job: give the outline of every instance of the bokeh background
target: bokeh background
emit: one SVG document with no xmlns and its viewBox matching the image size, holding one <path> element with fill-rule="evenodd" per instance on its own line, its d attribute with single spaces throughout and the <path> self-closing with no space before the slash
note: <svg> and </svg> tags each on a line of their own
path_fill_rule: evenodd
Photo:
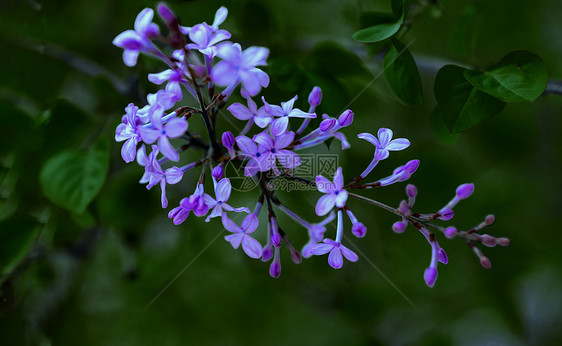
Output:
<svg viewBox="0 0 562 346">
<path fill-rule="evenodd" d="M 456 208 L 455 225 L 469 229 L 493 212 L 498 221 L 485 232 L 512 238 L 511 247 L 484 249 L 494 266 L 490 271 L 482 268 L 469 248 L 459 240 L 440 242 L 449 255 L 449 264 L 440 266 L 436 287 L 427 288 L 422 275 L 430 260 L 430 250 L 424 238 L 412 229 L 399 236 L 391 231 L 394 216 L 352 200 L 349 204 L 369 229 L 365 239 L 349 238 L 363 254 L 358 263 L 345 263 L 341 271 L 329 268 L 326 257 L 315 257 L 295 266 L 284 251 L 282 277 L 275 279 L 268 276 L 268 264 L 252 260 L 223 240 L 222 224 L 193 218 L 176 228 L 159 205 L 159 188 L 148 191 L 138 182 L 143 170 L 135 164 L 125 164 L 120 157 L 120 144 L 111 141 L 125 106 L 131 101 L 142 106 L 146 93 L 158 90 L 146 80 L 146 74 L 163 70 L 161 63 L 142 56 L 134 69 L 122 65 L 121 51 L 110 43 L 117 34 L 130 28 L 141 9 L 157 5 L 151 1 L 63 1 L 5 0 L 0 3 L 0 247 L 0 345 L 40 344 L 45 345 L 304 345 L 405 345 L 409 344 L 500 345 L 542 345 L 562 343 L 562 267 L 560 222 L 562 95 L 544 95 L 532 104 L 509 104 L 501 114 L 459 135 L 450 135 L 429 119 L 436 102 L 433 93 L 434 70 L 421 71 L 425 92 L 423 106 L 405 106 L 396 101 L 382 78 L 375 78 L 380 71 L 380 57 L 366 54 L 369 48 L 352 40 L 361 13 L 368 10 L 390 11 L 389 1 L 284 0 L 274 1 L 168 1 L 185 26 L 211 20 L 221 4 L 230 9 L 225 27 L 242 46 L 259 45 L 271 48 L 268 69 L 272 84 L 264 93 L 270 102 L 284 101 L 299 93 L 299 106 L 305 108 L 306 94 L 317 84 L 324 88 L 324 101 L 318 110 L 335 116 L 374 79 L 373 83 L 350 105 L 356 115 L 354 124 L 345 130 L 353 148 L 342 153 L 337 143 L 308 152 L 341 153 L 340 162 L 347 177 L 357 176 L 370 161 L 372 146 L 356 138 L 357 132 L 375 132 L 380 127 L 391 127 L 397 136 L 411 139 L 410 149 L 391 155 L 373 174 L 383 177 L 412 157 L 420 159 L 422 164 L 411 180 L 420 190 L 416 205 L 419 211 L 434 212 L 450 199 L 458 183 L 475 182 L 475 194 Z M 557 0 L 462 1 L 430 1 L 405 38 L 416 58 L 435 65 L 447 60 L 474 67 L 488 67 L 510 51 L 524 49 L 542 56 L 552 80 L 562 80 L 562 8 Z M 81 216 L 54 205 L 42 194 L 38 172 L 48 158 L 65 149 L 88 149 L 99 137 L 110 139 L 110 167 L 101 191 Z M 310 221 L 317 221 L 312 206 L 320 195 L 314 192 L 280 193 L 280 198 Z M 397 205 L 404 196 L 404 184 L 365 193 L 390 205 Z M 170 206 L 192 192 L 196 173 L 169 189 Z M 299 247 L 306 242 L 305 230 L 283 217 L 282 226 Z M 233 204 L 253 206 L 258 191 L 233 194 Z M 324 53 L 327 46 L 358 56 L 352 59 Z M 234 128 L 224 120 L 218 123 L 222 131 Z"/>
</svg>

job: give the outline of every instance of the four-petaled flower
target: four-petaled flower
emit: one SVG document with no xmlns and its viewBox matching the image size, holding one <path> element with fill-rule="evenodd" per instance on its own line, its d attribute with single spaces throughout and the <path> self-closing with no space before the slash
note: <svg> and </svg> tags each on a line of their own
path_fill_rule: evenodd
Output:
<svg viewBox="0 0 562 346">
<path fill-rule="evenodd" d="M 143 124 L 137 114 L 138 107 L 131 103 L 126 108 L 126 113 L 122 118 L 122 123 L 117 126 L 115 138 L 116 142 L 126 141 L 122 147 L 121 152 L 122 157 L 126 163 L 132 162 L 135 158 L 137 149 L 137 144 L 142 140 L 140 132 L 140 129 Z"/>
<path fill-rule="evenodd" d="M 209 195 L 205 193 L 205 202 L 209 208 L 213 208 L 210 215 L 206 218 L 205 222 L 209 222 L 211 218 L 223 215 L 223 210 L 227 211 L 242 212 L 250 213 L 249 209 L 245 207 L 238 208 L 234 208 L 226 203 L 230 197 L 231 191 L 231 184 L 229 178 L 223 178 L 216 184 L 215 188 L 215 192 L 216 200 Z"/>
<path fill-rule="evenodd" d="M 245 217 L 240 227 L 225 215 L 222 218 L 223 225 L 227 231 L 235 233 L 230 235 L 225 236 L 225 239 L 230 242 L 236 250 L 242 243 L 242 248 L 249 257 L 257 259 L 261 257 L 263 249 L 259 242 L 250 236 L 256 229 L 259 222 L 255 214 L 252 213 Z"/>
<path fill-rule="evenodd" d="M 333 183 L 321 175 L 316 177 L 316 186 L 319 192 L 326 194 L 317 201 L 315 210 L 317 215 L 322 216 L 328 213 L 335 206 L 338 208 L 344 208 L 348 195 L 347 191 L 343 189 L 343 181 L 342 168 L 338 167 L 334 176 L 334 181 Z"/>
<path fill-rule="evenodd" d="M 389 155 L 389 151 L 399 151 L 407 148 L 410 144 L 409 140 L 405 138 L 400 138 L 392 140 L 393 134 L 392 130 L 385 128 L 380 128 L 377 133 L 378 139 L 373 135 L 369 133 L 362 133 L 358 135 L 359 138 L 364 139 L 371 143 L 376 147 L 375 154 L 378 160 L 382 160 L 386 159 Z"/>
<path fill-rule="evenodd" d="M 249 96 L 247 99 L 248 107 L 246 107 L 240 103 L 234 103 L 227 108 L 233 116 L 240 120 L 252 120 L 255 124 L 261 128 L 265 128 L 270 124 L 272 120 L 272 116 L 266 112 L 263 106 L 258 109 L 256 104 Z"/>
<path fill-rule="evenodd" d="M 356 262 L 358 260 L 358 256 L 351 250 L 343 245 L 339 242 L 329 239 L 323 239 L 324 244 L 317 244 L 312 246 L 310 252 L 315 255 L 323 255 L 329 252 L 328 262 L 330 266 L 336 269 L 340 269 L 343 265 L 343 257 L 352 262 Z"/>
<path fill-rule="evenodd" d="M 259 145 L 258 150 L 262 155 L 258 158 L 259 170 L 263 172 L 273 169 L 277 174 L 276 159 L 280 162 L 282 166 L 291 169 L 301 164 L 302 162 L 299 156 L 291 150 L 284 149 L 292 143 L 296 134 L 291 131 L 279 135 L 272 138 L 266 131 L 254 136 L 253 140 Z"/>
<path fill-rule="evenodd" d="M 230 91 L 241 82 L 244 88 L 250 96 L 256 95 L 262 89 L 260 88 L 269 86 L 269 76 L 263 71 L 255 66 L 267 65 L 266 61 L 269 51 L 267 48 L 259 47 L 250 47 L 243 51 L 238 43 L 223 42 L 217 48 L 217 56 L 223 59 L 214 67 L 211 77 L 213 81 L 219 85 L 229 85 Z"/>
<path fill-rule="evenodd" d="M 171 145 L 168 138 L 175 138 L 184 134 L 188 127 L 187 121 L 183 118 L 177 118 L 177 117 L 170 119 L 164 126 L 162 122 L 162 117 L 163 113 L 161 108 L 154 109 L 156 110 L 151 109 L 148 114 L 150 121 L 152 127 L 146 126 L 141 128 L 141 135 L 144 142 L 148 144 L 151 144 L 158 140 L 158 147 L 164 156 L 173 161 L 178 161 L 179 155 L 175 149 Z"/>
<path fill-rule="evenodd" d="M 118 47 L 124 48 L 123 57 L 124 63 L 128 66 L 132 66 L 136 65 L 137 59 L 140 52 L 152 52 L 156 50 L 149 38 L 155 37 L 159 35 L 159 28 L 152 20 L 154 13 L 153 9 L 146 8 L 139 13 L 139 14 L 136 18 L 134 25 L 135 30 L 128 30 L 120 34 L 113 40 L 113 44 Z"/>
<path fill-rule="evenodd" d="M 275 105 L 271 105 L 265 101 L 265 99 L 263 96 L 262 99 L 266 112 L 273 116 L 278 118 L 273 121 L 271 125 L 271 131 L 274 136 L 280 135 L 286 131 L 288 127 L 290 117 L 307 118 L 316 118 L 316 113 L 307 113 L 299 109 L 293 107 L 297 97 L 297 95 L 290 100 L 286 102 L 282 102 L 281 106 Z"/>
</svg>

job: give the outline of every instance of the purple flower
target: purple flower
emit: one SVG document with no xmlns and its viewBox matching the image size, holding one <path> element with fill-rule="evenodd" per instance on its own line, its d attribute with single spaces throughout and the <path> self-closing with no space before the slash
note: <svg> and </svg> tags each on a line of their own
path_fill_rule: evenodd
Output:
<svg viewBox="0 0 562 346">
<path fill-rule="evenodd" d="M 271 130 L 272 134 L 276 136 L 282 134 L 287 130 L 289 122 L 289 117 L 308 118 L 316 118 L 316 114 L 312 113 L 307 113 L 297 108 L 293 109 L 297 96 L 286 102 L 282 102 L 281 106 L 275 105 L 271 105 L 265 101 L 265 99 L 263 96 L 262 99 L 266 112 L 273 116 L 278 118 L 273 121 L 271 125 Z"/>
<path fill-rule="evenodd" d="M 231 34 L 225 30 L 216 30 L 212 27 L 205 23 L 195 25 L 195 26 L 190 29 L 188 34 L 190 39 L 193 43 L 188 44 L 186 47 L 189 49 L 195 49 L 202 53 L 212 59 L 216 54 L 218 48 L 214 46 L 219 42 L 230 38 Z"/>
<path fill-rule="evenodd" d="M 352 262 L 356 262 L 358 260 L 358 256 L 351 250 L 343 245 L 339 242 L 329 239 L 323 239 L 324 244 L 317 244 L 311 247 L 311 253 L 314 255 L 323 255 L 329 252 L 328 262 L 330 266 L 336 269 L 340 269 L 343 265 L 343 257 Z"/>
<path fill-rule="evenodd" d="M 259 151 L 262 155 L 258 158 L 259 170 L 263 172 L 267 171 L 270 169 L 276 170 L 276 159 L 280 162 L 282 166 L 290 169 L 302 164 L 300 157 L 295 153 L 289 150 L 284 149 L 292 143 L 296 134 L 290 131 L 274 137 L 273 138 L 265 131 L 257 135 L 252 139 L 259 145 Z"/>
<path fill-rule="evenodd" d="M 176 184 L 182 179 L 183 171 L 175 166 L 164 171 L 158 161 L 157 156 L 159 152 L 158 146 L 154 145 L 152 147 L 153 151 L 147 158 L 145 154 L 141 156 L 141 152 L 144 153 L 144 147 L 139 150 L 139 155 L 138 160 L 141 165 L 145 166 L 145 174 L 141 180 L 141 182 L 146 179 L 149 180 L 143 182 L 148 182 L 147 189 L 151 189 L 156 184 L 160 183 L 162 193 L 161 197 L 162 207 L 166 208 L 168 204 L 165 188 L 167 184 Z"/>
<path fill-rule="evenodd" d="M 151 82 L 159 85 L 167 81 L 168 82 L 165 88 L 165 92 L 169 93 L 174 95 L 174 102 L 179 102 L 182 98 L 182 93 L 180 84 L 182 81 L 182 74 L 176 70 L 168 69 L 159 73 L 153 74 L 148 74 L 148 80 Z"/>
<path fill-rule="evenodd" d="M 416 159 L 407 162 L 404 166 L 400 166 L 396 168 L 393 172 L 393 174 L 389 176 L 378 181 L 381 186 L 387 186 L 400 181 L 404 181 L 410 178 L 411 176 L 417 169 L 419 167 L 420 161 Z"/>
<path fill-rule="evenodd" d="M 251 97 L 255 95 L 262 89 L 260 88 L 269 86 L 269 76 L 256 66 L 266 65 L 266 61 L 269 51 L 267 48 L 259 47 L 250 47 L 242 52 L 241 46 L 237 43 L 224 42 L 217 47 L 217 56 L 223 59 L 214 68 L 212 72 L 211 79 L 219 85 L 228 85 L 228 91 L 224 93 L 228 95 L 240 82 Z"/>
<path fill-rule="evenodd" d="M 272 121 L 272 116 L 268 114 L 263 106 L 258 109 L 256 103 L 252 99 L 248 97 L 247 100 L 248 108 L 239 103 L 234 103 L 227 108 L 231 113 L 235 117 L 240 120 L 250 120 L 252 121 L 261 128 L 267 127 Z"/>
<path fill-rule="evenodd" d="M 131 103 L 126 108 L 126 113 L 122 118 L 122 123 L 117 126 L 115 138 L 116 142 L 126 141 L 122 147 L 121 154 L 125 162 L 131 162 L 135 159 L 138 142 L 142 140 L 140 133 L 140 129 L 143 124 L 140 118 L 137 114 L 138 107 Z"/>
<path fill-rule="evenodd" d="M 322 216 L 328 213 L 335 206 L 342 209 L 345 205 L 348 195 L 347 191 L 343 189 L 343 181 L 342 168 L 339 166 L 334 176 L 334 182 L 332 182 L 320 175 L 316 177 L 316 184 L 318 191 L 326 194 L 317 201 L 315 210 L 317 215 Z"/>
<path fill-rule="evenodd" d="M 145 123 L 149 121 L 149 112 L 163 112 L 169 109 L 176 103 L 174 94 L 166 92 L 163 90 L 158 90 L 158 92 L 154 94 L 148 94 L 147 99 L 148 104 L 143 107 L 144 108 L 139 109 L 138 114 L 141 119 Z"/>
<path fill-rule="evenodd" d="M 250 211 L 247 207 L 235 208 L 226 203 L 230 197 L 231 191 L 231 184 L 229 178 L 223 178 L 216 184 L 215 188 L 215 192 L 216 200 L 209 195 L 205 193 L 205 202 L 209 208 L 212 208 L 211 214 L 207 217 L 205 221 L 209 222 L 211 218 L 223 215 L 223 210 L 228 211 L 240 212 L 244 212 L 249 213 Z"/>
<path fill-rule="evenodd" d="M 223 216 L 222 221 L 226 230 L 235 233 L 224 237 L 228 240 L 236 250 L 241 244 L 244 251 L 249 257 L 257 259 L 262 256 L 262 247 L 259 242 L 250 236 L 256 229 L 259 223 L 256 214 L 252 213 L 247 215 L 240 226 L 237 225 L 225 215 Z"/>
<path fill-rule="evenodd" d="M 207 214 L 209 208 L 205 202 L 204 197 L 204 188 L 202 184 L 198 184 L 198 185 L 193 195 L 182 199 L 179 206 L 171 210 L 168 215 L 169 219 L 173 219 L 173 224 L 178 225 L 185 221 L 191 211 L 193 211 L 196 216 L 202 216 Z"/>
<path fill-rule="evenodd" d="M 250 160 L 246 163 L 244 175 L 250 177 L 256 174 L 259 170 L 260 165 L 259 161 L 262 154 L 258 149 L 257 144 L 249 138 L 245 136 L 236 136 L 236 142 L 238 146 L 243 153 Z"/>
<path fill-rule="evenodd" d="M 184 134 L 187 129 L 188 125 L 187 121 L 183 118 L 173 118 L 163 125 L 162 120 L 163 110 L 157 106 L 153 109 L 149 110 L 149 116 L 151 127 L 142 127 L 140 132 L 143 140 L 146 144 L 151 144 L 158 140 L 158 147 L 164 156 L 173 161 L 178 161 L 179 155 L 171 145 L 168 138 L 175 138 Z"/>
<path fill-rule="evenodd" d="M 113 40 L 113 44 L 118 47 L 124 48 L 123 57 L 124 63 L 128 66 L 135 66 L 137 59 L 140 52 L 153 53 L 157 50 L 156 49 L 151 42 L 150 39 L 159 35 L 159 29 L 157 25 L 151 22 L 155 11 L 145 7 L 136 18 L 134 25 L 134 30 L 128 30 L 120 34 Z"/>
<path fill-rule="evenodd" d="M 378 151 L 378 160 L 382 160 L 386 159 L 389 155 L 389 151 L 399 151 L 407 148 L 410 144 L 409 140 L 404 138 L 400 138 L 392 140 L 393 133 L 392 130 L 385 128 L 380 128 L 377 133 L 378 139 L 373 135 L 369 133 L 362 133 L 358 135 L 359 138 L 364 139 L 373 144 L 376 148 L 375 155 Z"/>
<path fill-rule="evenodd" d="M 311 248 L 319 242 L 323 240 L 324 234 L 326 230 L 325 225 L 332 221 L 335 217 L 335 215 L 332 211 L 324 220 L 319 223 L 313 224 L 308 225 L 309 238 L 310 238 L 309 242 L 303 247 L 302 252 L 303 257 L 307 258 L 312 257 Z"/>
</svg>

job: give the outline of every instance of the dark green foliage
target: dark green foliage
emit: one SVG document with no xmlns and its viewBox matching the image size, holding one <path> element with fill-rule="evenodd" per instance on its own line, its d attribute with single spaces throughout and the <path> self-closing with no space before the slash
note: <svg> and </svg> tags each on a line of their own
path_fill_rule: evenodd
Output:
<svg viewBox="0 0 562 346">
<path fill-rule="evenodd" d="M 384 76 L 391 90 L 399 101 L 407 105 L 419 104 L 423 103 L 423 89 L 420 75 L 413 57 L 409 51 L 398 39 L 392 38 L 392 46 L 386 54 L 383 62 Z"/>
</svg>

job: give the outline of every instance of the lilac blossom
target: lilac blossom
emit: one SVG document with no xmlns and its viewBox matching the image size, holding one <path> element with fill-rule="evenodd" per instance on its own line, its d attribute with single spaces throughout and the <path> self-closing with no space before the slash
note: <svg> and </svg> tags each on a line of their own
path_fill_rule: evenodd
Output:
<svg viewBox="0 0 562 346">
<path fill-rule="evenodd" d="M 231 34 L 225 30 L 219 30 L 218 26 L 224 22 L 228 14 L 228 10 L 224 7 L 220 7 L 217 11 L 214 18 L 213 24 L 209 26 L 207 23 L 198 24 L 192 27 L 180 27 L 181 32 L 185 35 L 188 35 L 190 39 L 193 43 L 187 45 L 186 48 L 191 49 L 195 49 L 207 57 L 212 59 L 216 53 L 216 44 L 231 37 Z"/>
<path fill-rule="evenodd" d="M 159 36 L 159 29 L 157 25 L 151 22 L 155 11 L 148 8 L 144 8 L 135 19 L 134 28 L 136 30 L 128 30 L 120 34 L 113 40 L 113 44 L 118 47 L 124 48 L 123 59 L 126 66 L 135 66 L 140 52 L 155 54 L 158 51 L 149 39 Z"/>
<path fill-rule="evenodd" d="M 236 142 L 245 157 L 249 159 L 245 166 L 244 175 L 250 177 L 256 174 L 259 170 L 260 165 L 259 161 L 261 157 L 262 153 L 258 149 L 257 144 L 249 138 L 245 136 L 236 136 Z"/>
<path fill-rule="evenodd" d="M 165 92 L 175 95 L 173 101 L 176 102 L 180 101 L 182 99 L 182 95 L 181 84 L 183 80 L 182 77 L 182 73 L 176 70 L 168 69 L 158 73 L 148 75 L 148 80 L 151 82 L 159 85 L 167 81 L 168 82 L 165 88 Z"/>
<path fill-rule="evenodd" d="M 338 214 L 337 233 L 335 240 L 329 239 L 324 239 L 322 244 L 317 244 L 312 246 L 310 252 L 314 255 L 323 255 L 329 252 L 328 261 L 329 265 L 335 269 L 340 269 L 343 265 L 343 257 L 352 262 L 356 262 L 358 260 L 358 256 L 353 251 L 341 244 L 341 241 L 343 233 L 343 221 L 342 210 L 338 210 Z"/>
<path fill-rule="evenodd" d="M 158 147 L 164 156 L 173 161 L 179 161 L 179 155 L 175 149 L 171 145 L 168 138 L 175 138 L 184 134 L 187 129 L 188 125 L 187 121 L 183 118 L 173 118 L 165 124 L 162 123 L 162 111 L 160 108 L 155 110 L 151 109 L 148 114 L 151 125 L 150 127 L 146 126 L 140 129 L 141 135 L 144 142 L 148 144 L 151 144 L 158 140 Z"/>
<path fill-rule="evenodd" d="M 162 207 L 166 208 L 168 204 L 166 196 L 166 189 L 165 191 L 166 184 L 176 184 L 183 178 L 183 171 L 179 168 L 175 166 L 164 171 L 158 161 L 157 156 L 159 152 L 158 146 L 154 145 L 152 147 L 153 151 L 146 158 L 146 154 L 140 155 L 138 159 L 145 168 L 145 175 L 142 179 L 148 179 L 147 189 L 151 189 L 155 185 L 159 183 L 162 191 L 161 198 Z M 144 146 L 141 151 L 144 152 Z"/>
<path fill-rule="evenodd" d="M 296 100 L 297 96 L 286 102 L 282 102 L 280 106 L 276 105 L 272 105 L 268 104 L 262 95 L 262 100 L 264 104 L 265 111 L 270 115 L 278 118 L 273 121 L 271 125 L 271 130 L 272 134 L 276 136 L 286 132 L 289 124 L 289 117 L 306 118 L 316 118 L 316 114 L 312 113 L 307 113 L 299 109 L 293 107 Z"/>
<path fill-rule="evenodd" d="M 203 184 L 198 184 L 195 191 L 192 195 L 181 200 L 179 206 L 172 209 L 168 214 L 168 218 L 172 219 L 174 224 L 178 225 L 185 221 L 189 215 L 191 211 L 197 216 L 203 216 L 207 214 L 209 208 L 205 201 L 204 195 L 205 196 Z"/>
<path fill-rule="evenodd" d="M 248 108 L 240 103 L 234 103 L 227 108 L 233 116 L 240 120 L 248 120 L 261 128 L 267 127 L 273 120 L 271 115 L 265 111 L 265 106 L 258 108 L 255 102 L 249 97 L 247 99 Z"/>
<path fill-rule="evenodd" d="M 240 82 L 251 97 L 255 95 L 262 89 L 260 88 L 269 86 L 269 76 L 263 71 L 255 66 L 267 65 L 266 61 L 269 51 L 267 48 L 259 47 L 250 47 L 243 51 L 238 43 L 225 42 L 217 46 L 217 55 L 224 60 L 216 64 L 212 72 L 211 79 L 219 85 L 229 85 L 223 94 L 229 95 Z"/>
<path fill-rule="evenodd" d="M 131 103 L 126 108 L 126 113 L 122 118 L 122 123 L 117 126 L 115 138 L 116 142 L 126 141 L 122 147 L 121 151 L 121 155 L 125 162 L 129 163 L 135 160 L 137 149 L 137 144 L 142 140 L 140 132 L 140 129 L 143 124 L 137 114 L 138 107 Z"/>
<path fill-rule="evenodd" d="M 316 186 L 319 192 L 326 194 L 317 201 L 315 210 L 317 215 L 322 216 L 327 214 L 335 205 L 338 209 L 344 207 L 348 197 L 347 191 L 343 189 L 343 181 L 342 168 L 338 167 L 334 176 L 334 181 L 333 183 L 324 177 L 320 175 L 316 177 Z"/>
<path fill-rule="evenodd" d="M 393 135 L 393 131 L 387 128 L 380 128 L 377 133 L 378 138 L 373 135 L 369 133 L 362 133 L 357 136 L 360 138 L 366 140 L 375 146 L 377 151 L 380 153 L 379 160 L 385 160 L 389 155 L 389 151 L 399 151 L 407 148 L 410 144 L 409 140 L 405 138 L 400 138 L 392 140 Z"/>
<path fill-rule="evenodd" d="M 166 92 L 163 90 L 158 90 L 158 92 L 154 94 L 148 94 L 147 99 L 148 104 L 143 107 L 144 108 L 139 109 L 138 114 L 143 122 L 149 122 L 149 112 L 163 112 L 169 109 L 176 103 L 174 94 Z"/>
<path fill-rule="evenodd" d="M 237 249 L 241 244 L 244 251 L 249 257 L 257 259 L 262 256 L 262 248 L 259 242 L 250 236 L 256 229 L 259 223 L 255 214 L 251 213 L 245 217 L 240 227 L 225 215 L 222 218 L 223 225 L 225 229 L 235 234 L 225 236 L 226 240 L 231 243 L 234 249 Z"/>
<path fill-rule="evenodd" d="M 270 169 L 277 170 L 276 165 L 276 159 L 280 162 L 282 166 L 290 169 L 302 164 L 300 157 L 295 153 L 289 150 L 284 149 L 292 143 L 294 139 L 295 133 L 290 131 L 277 136 L 272 137 L 265 131 L 257 135 L 252 139 L 259 145 L 259 151 L 262 155 L 258 158 L 259 170 L 263 172 L 267 171 Z"/>
<path fill-rule="evenodd" d="M 209 222 L 211 218 L 223 215 L 224 211 L 244 212 L 249 213 L 251 212 L 247 207 L 235 208 L 226 203 L 230 196 L 232 187 L 229 178 L 223 178 L 216 184 L 215 189 L 215 193 L 216 199 L 212 198 L 209 194 L 205 194 L 204 198 L 207 205 L 210 210 L 212 208 L 211 214 L 207 217 L 205 221 Z"/>
</svg>

